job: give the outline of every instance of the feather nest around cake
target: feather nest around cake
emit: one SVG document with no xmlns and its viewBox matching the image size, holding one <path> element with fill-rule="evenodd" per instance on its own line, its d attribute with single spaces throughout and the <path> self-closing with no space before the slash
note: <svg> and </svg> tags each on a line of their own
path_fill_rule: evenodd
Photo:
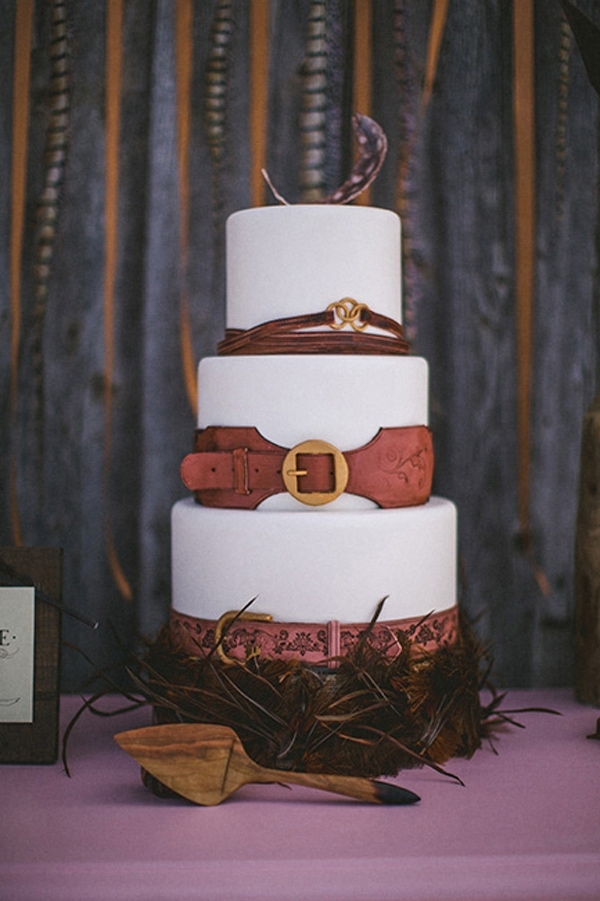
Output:
<svg viewBox="0 0 600 901">
<path fill-rule="evenodd" d="M 443 764 L 454 756 L 470 757 L 502 717 L 496 696 L 485 708 L 479 698 L 486 676 L 486 656 L 459 615 L 456 597 L 456 513 L 452 502 L 430 496 L 434 454 L 428 423 L 427 362 L 411 356 L 402 329 L 400 221 L 392 211 L 348 206 L 378 175 L 387 152 L 385 132 L 369 117 L 357 115 L 353 121 L 359 151 L 351 174 L 341 187 L 316 204 L 290 206 L 263 173 L 281 206 L 241 211 L 227 223 L 227 331 L 216 358 L 204 359 L 194 449 L 182 463 L 182 479 L 194 496 L 174 504 L 172 521 L 173 591 L 171 620 L 130 671 L 135 685 L 154 706 L 157 723 L 206 723 L 232 728 L 255 763 L 279 771 L 374 777 L 425 764 L 443 772 Z M 233 598 L 247 597 L 255 587 L 268 611 L 253 628 L 240 626 L 244 611 L 228 613 Z M 385 596 L 391 619 L 379 622 L 384 602 L 367 612 L 368 598 Z"/>
<path fill-rule="evenodd" d="M 136 689 L 154 705 L 156 722 L 207 723 L 227 725 L 235 730 L 251 758 L 263 766 L 283 770 L 372 777 L 396 775 L 401 769 L 428 766 L 443 772 L 442 765 L 453 757 L 470 757 L 505 719 L 499 708 L 501 697 L 492 694 L 489 704 L 482 705 L 479 692 L 485 686 L 489 660 L 470 629 L 463 621 L 456 641 L 430 652 L 421 650 L 406 633 L 396 635 L 403 651 L 391 660 L 370 642 L 368 628 L 352 650 L 335 661 L 336 668 L 306 664 L 300 658 L 289 660 L 267 659 L 249 647 L 246 662 L 223 662 L 215 652 L 198 647 L 198 653 L 192 656 L 166 626 L 130 672 Z"/>
</svg>

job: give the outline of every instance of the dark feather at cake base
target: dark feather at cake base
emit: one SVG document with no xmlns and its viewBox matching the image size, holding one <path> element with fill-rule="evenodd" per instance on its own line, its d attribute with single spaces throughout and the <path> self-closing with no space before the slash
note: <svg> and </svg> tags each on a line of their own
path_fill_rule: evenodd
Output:
<svg viewBox="0 0 600 901">
<path fill-rule="evenodd" d="M 153 705 L 157 722 L 185 722 L 216 723 L 234 728 L 248 753 L 260 765 L 279 769 L 373 777 L 395 774 L 404 767 L 431 766 L 438 770 L 451 757 L 471 757 L 498 722 L 496 698 L 483 707 L 479 695 L 485 681 L 485 654 L 464 622 L 456 641 L 429 654 L 411 643 L 409 636 L 399 634 L 403 651 L 392 661 L 369 644 L 367 636 L 348 655 L 340 658 L 336 669 L 320 669 L 297 660 L 285 661 L 253 657 L 244 664 L 223 662 L 213 653 L 200 652 L 195 657 L 181 651 L 165 626 L 142 660 L 133 679 Z"/>
</svg>

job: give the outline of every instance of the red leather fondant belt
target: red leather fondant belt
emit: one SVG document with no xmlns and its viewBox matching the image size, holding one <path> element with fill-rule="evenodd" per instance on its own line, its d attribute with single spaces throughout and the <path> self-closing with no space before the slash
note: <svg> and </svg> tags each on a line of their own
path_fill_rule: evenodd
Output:
<svg viewBox="0 0 600 901">
<path fill-rule="evenodd" d="M 303 503 L 315 506 L 328 503 L 344 492 L 368 498 L 384 509 L 424 504 L 430 496 L 434 462 L 431 434 L 427 426 L 417 426 L 381 429 L 369 443 L 358 449 L 342 452 L 328 443 L 317 440 L 303 442 L 290 450 L 269 442 L 253 427 L 211 427 L 196 431 L 194 452 L 185 457 L 181 465 L 181 476 L 184 483 L 195 494 L 196 500 L 204 506 L 253 509 L 269 496 L 286 491 Z"/>
<path fill-rule="evenodd" d="M 370 624 L 348 624 L 332 621 L 325 623 L 285 623 L 273 621 L 269 615 L 261 614 L 228 612 L 216 621 L 193 617 L 171 610 L 169 627 L 172 645 L 178 650 L 190 656 L 203 656 L 215 650 L 224 663 L 244 662 L 254 656 L 285 660 L 297 659 L 312 665 L 325 665 L 334 669 L 339 663 L 339 657 L 349 654 Z M 455 643 L 458 632 L 458 606 L 428 615 L 375 623 L 370 627 L 368 642 L 385 656 L 393 659 L 402 651 L 402 642 L 409 638 L 417 653 L 430 652 Z"/>
</svg>

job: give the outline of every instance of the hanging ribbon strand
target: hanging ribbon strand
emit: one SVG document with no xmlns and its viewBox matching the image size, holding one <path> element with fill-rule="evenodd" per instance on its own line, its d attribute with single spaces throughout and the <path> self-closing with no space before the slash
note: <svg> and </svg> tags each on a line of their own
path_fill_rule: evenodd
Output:
<svg viewBox="0 0 600 901">
<path fill-rule="evenodd" d="M 370 117 L 372 98 L 372 11 L 371 0 L 355 0 L 354 7 L 354 48 L 353 109 L 360 114 Z M 367 188 L 355 201 L 360 205 L 369 205 L 371 200 L 371 191 Z"/>
<path fill-rule="evenodd" d="M 265 168 L 268 118 L 269 29 L 270 11 L 270 0 L 251 0 L 250 13 L 250 94 L 249 103 L 250 115 L 249 128 L 250 132 L 251 166 L 250 180 L 251 192 L 251 205 L 255 207 L 265 205 L 265 184 L 262 174 Z"/>
<path fill-rule="evenodd" d="M 523 549 L 529 556 L 535 578 L 542 593 L 548 594 L 550 589 L 546 577 L 534 558 L 531 543 L 530 500 L 531 414 L 531 394 L 533 343 L 533 314 L 535 283 L 535 190 L 536 180 L 535 157 L 534 48 L 534 17 L 533 0 L 513 0 L 513 113 L 515 176 L 515 224 L 517 383 L 517 410 L 518 466 L 517 493 L 519 535 Z"/>
<path fill-rule="evenodd" d="M 115 282 L 117 255 L 119 164 L 120 111 L 122 51 L 122 0 L 107 0 L 106 39 L 105 63 L 106 67 L 105 208 L 105 255 L 103 308 L 104 320 L 104 350 L 105 354 L 104 373 L 104 501 L 108 504 L 111 463 L 114 359 Z M 111 522 L 107 511 L 105 515 L 105 539 L 109 564 L 115 582 L 123 598 L 128 601 L 132 600 L 133 592 L 120 564 L 115 546 Z"/>
<path fill-rule="evenodd" d="M 519 467 L 518 488 L 518 514 L 521 535 L 525 543 L 529 543 L 530 529 L 529 495 L 530 487 L 530 412 L 532 349 L 532 316 L 534 285 L 535 249 L 535 142 L 533 56 L 533 0 L 513 0 L 513 40 L 514 44 L 513 105 L 515 172 L 515 239 L 517 327 L 518 407 Z"/>
<path fill-rule="evenodd" d="M 34 4 L 33 0 L 20 0 L 15 7 L 15 45 L 14 62 L 11 179 L 10 274 L 11 331 L 10 336 L 10 394 L 11 430 L 14 438 L 16 434 L 18 407 L 18 384 L 21 329 L 21 274 L 24 220 L 25 212 L 29 113 L 30 105 L 30 59 Z M 18 495 L 18 479 L 17 452 L 15 447 L 11 456 L 10 475 L 10 507 L 11 529 L 14 544 L 18 546 L 23 544 Z"/>
<path fill-rule="evenodd" d="M 194 416 L 197 409 L 196 365 L 194 354 L 189 308 L 188 285 L 189 247 L 189 157 L 190 135 L 190 103 L 193 62 L 193 9 L 191 0 L 177 0 L 175 7 L 176 104 L 177 155 L 178 163 L 179 222 L 179 278 L 180 282 L 179 319 L 180 350 L 184 383 L 189 405 Z"/>
</svg>

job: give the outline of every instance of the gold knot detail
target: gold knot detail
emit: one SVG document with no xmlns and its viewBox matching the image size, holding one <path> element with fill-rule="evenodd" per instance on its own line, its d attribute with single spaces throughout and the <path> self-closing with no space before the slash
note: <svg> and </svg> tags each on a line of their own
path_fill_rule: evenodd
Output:
<svg viewBox="0 0 600 901">
<path fill-rule="evenodd" d="M 332 303 L 327 307 L 327 311 L 333 311 L 337 321 L 335 320 L 329 324 L 332 329 L 340 330 L 349 324 L 354 331 L 361 332 L 367 328 L 368 322 L 361 319 L 364 312 L 370 312 L 368 307 L 365 303 L 360 303 L 348 297 Z"/>
</svg>

